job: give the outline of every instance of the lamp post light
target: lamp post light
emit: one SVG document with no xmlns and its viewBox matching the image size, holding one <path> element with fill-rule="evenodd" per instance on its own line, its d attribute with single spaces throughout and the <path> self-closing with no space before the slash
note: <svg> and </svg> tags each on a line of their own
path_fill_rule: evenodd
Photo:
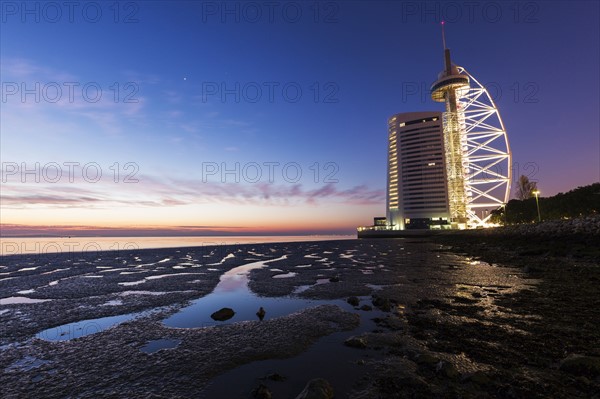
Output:
<svg viewBox="0 0 600 399">
<path fill-rule="evenodd" d="M 539 198 L 540 191 L 536 189 L 531 193 L 534 194 L 536 200 L 536 204 L 538 216 L 538 222 L 541 222 L 541 217 L 539 205 L 539 201 L 538 196 Z"/>
</svg>

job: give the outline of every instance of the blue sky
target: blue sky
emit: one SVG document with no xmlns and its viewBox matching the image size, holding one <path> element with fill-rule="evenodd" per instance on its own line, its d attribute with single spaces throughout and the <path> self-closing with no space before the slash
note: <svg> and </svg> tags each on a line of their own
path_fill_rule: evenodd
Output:
<svg viewBox="0 0 600 399">
<path fill-rule="evenodd" d="M 3 165 L 2 220 L 5 231 L 12 225 L 43 226 L 98 226 L 122 228 L 196 226 L 197 231 L 292 232 L 352 232 L 353 228 L 385 213 L 385 185 L 387 118 L 394 113 L 441 109 L 429 99 L 428 88 L 443 66 L 440 20 L 445 19 L 447 41 L 454 61 L 496 92 L 496 101 L 507 129 L 512 150 L 515 175 L 525 174 L 537 181 L 543 195 L 551 195 L 600 180 L 599 95 L 599 7 L 597 2 L 394 2 L 390 1 L 280 2 L 135 1 L 131 2 L 77 2 L 72 10 L 61 2 L 3 2 L 0 45 L 2 85 L 0 154 Z M 36 167 L 40 163 L 39 182 L 23 171 Z M 55 165 L 61 166 L 62 178 L 52 180 Z M 68 165 L 73 165 L 73 181 L 68 180 Z M 95 171 L 103 173 L 95 183 Z M 223 175 L 223 167 L 234 171 Z"/>
</svg>

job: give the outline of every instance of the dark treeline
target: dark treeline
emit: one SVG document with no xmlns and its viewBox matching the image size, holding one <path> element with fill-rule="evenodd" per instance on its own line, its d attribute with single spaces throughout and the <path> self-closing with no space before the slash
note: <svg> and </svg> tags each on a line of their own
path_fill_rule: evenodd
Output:
<svg viewBox="0 0 600 399">
<path fill-rule="evenodd" d="M 542 220 L 546 220 L 587 216 L 600 214 L 600 183 L 593 183 L 595 184 L 577 188 L 566 193 L 560 193 L 554 196 L 545 198 L 539 197 L 539 207 Z M 508 202 L 505 209 L 501 208 L 497 210 L 493 211 L 492 221 L 506 224 L 527 223 L 537 221 L 538 217 L 535 197 L 524 200 L 519 200 L 515 199 Z"/>
</svg>

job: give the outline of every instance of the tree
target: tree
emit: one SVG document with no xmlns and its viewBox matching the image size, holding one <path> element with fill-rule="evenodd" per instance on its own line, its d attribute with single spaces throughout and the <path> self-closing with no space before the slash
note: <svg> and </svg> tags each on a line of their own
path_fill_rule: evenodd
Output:
<svg viewBox="0 0 600 399">
<path fill-rule="evenodd" d="M 517 187 L 516 194 L 517 199 L 522 200 L 530 199 L 533 195 L 533 191 L 537 190 L 537 182 L 530 182 L 527 176 L 521 175 L 518 181 Z"/>
<path fill-rule="evenodd" d="M 560 193 L 551 197 L 540 197 L 539 202 L 542 213 L 543 220 L 552 220 L 600 215 L 600 182 L 591 185 L 580 187 L 564 193 Z M 508 202 L 505 207 L 500 208 L 493 211 L 491 220 L 495 223 L 515 224 L 522 223 L 530 223 L 537 220 L 537 207 L 534 197 L 523 200 L 514 199 Z"/>
</svg>

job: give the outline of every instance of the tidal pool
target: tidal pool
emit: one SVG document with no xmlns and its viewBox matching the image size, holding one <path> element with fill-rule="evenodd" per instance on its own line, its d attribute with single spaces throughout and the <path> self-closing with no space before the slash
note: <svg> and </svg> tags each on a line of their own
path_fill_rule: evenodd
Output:
<svg viewBox="0 0 600 399">
<path fill-rule="evenodd" d="M 156 340 L 152 340 L 150 341 L 140 349 L 143 352 L 150 354 L 154 353 L 160 350 L 176 348 L 182 341 L 178 339 L 158 339 Z"/>
<path fill-rule="evenodd" d="M 259 297 L 248 288 L 248 275 L 252 270 L 265 267 L 269 263 L 286 259 L 286 255 L 279 258 L 263 261 L 257 261 L 233 268 L 221 276 L 218 284 L 212 293 L 196 300 L 186 307 L 163 321 L 164 326 L 179 328 L 194 328 L 225 324 L 251 320 L 260 320 L 256 314 L 261 306 L 266 312 L 264 320 L 287 315 L 309 307 L 332 302 L 325 300 L 311 300 L 294 297 Z M 216 321 L 211 318 L 212 313 L 224 307 L 232 308 L 236 314 L 231 318 L 225 321 Z"/>
<path fill-rule="evenodd" d="M 66 324 L 44 330 L 35 335 L 38 338 L 49 341 L 65 341 L 86 336 L 92 334 L 105 330 L 111 327 L 139 316 L 143 316 L 144 312 L 99 318 L 80 321 Z"/>
<path fill-rule="evenodd" d="M 162 321 L 165 326 L 175 328 L 192 328 L 205 327 L 259 319 L 256 313 L 262 307 L 266 313 L 263 319 L 269 319 L 287 315 L 306 308 L 323 304 L 334 304 L 351 309 L 344 301 L 318 300 L 303 299 L 295 296 L 281 297 L 261 297 L 252 292 L 248 287 L 248 275 L 252 270 L 265 267 L 269 263 L 287 259 L 287 254 L 279 258 L 261 261 L 257 261 L 236 267 L 223 274 L 213 292 L 192 302 L 189 306 L 184 308 Z M 153 310 L 146 311 L 80 321 L 66 324 L 39 332 L 35 337 L 50 341 L 65 341 L 82 337 L 102 331 L 121 323 L 150 314 Z M 232 308 L 236 313 L 233 317 L 225 321 L 216 321 L 211 318 L 211 314 L 224 307 Z M 136 291 L 125 291 L 121 296 L 134 293 L 143 294 Z M 315 285 L 326 283 L 325 279 L 319 279 Z M 164 294 L 164 292 L 142 292 L 149 294 Z M 117 305 L 116 301 L 109 301 L 104 304 Z M 300 292 L 310 288 L 310 286 L 302 286 Z"/>
<path fill-rule="evenodd" d="M 2 305 L 21 304 L 29 304 L 45 302 L 52 300 L 50 299 L 37 299 L 26 297 L 19 296 L 16 296 L 12 297 L 0 298 L 0 306 Z"/>
</svg>

